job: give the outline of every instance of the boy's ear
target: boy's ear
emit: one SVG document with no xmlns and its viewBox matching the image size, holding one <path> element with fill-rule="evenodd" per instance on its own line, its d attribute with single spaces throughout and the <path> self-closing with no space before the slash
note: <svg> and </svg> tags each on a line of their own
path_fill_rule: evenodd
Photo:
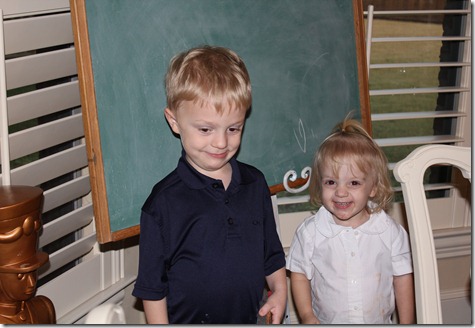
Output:
<svg viewBox="0 0 475 328">
<path fill-rule="evenodd" d="M 166 119 L 170 127 L 174 133 L 179 134 L 178 124 L 177 123 L 176 118 L 173 112 L 173 111 L 168 108 L 165 108 L 164 113 Z"/>
</svg>

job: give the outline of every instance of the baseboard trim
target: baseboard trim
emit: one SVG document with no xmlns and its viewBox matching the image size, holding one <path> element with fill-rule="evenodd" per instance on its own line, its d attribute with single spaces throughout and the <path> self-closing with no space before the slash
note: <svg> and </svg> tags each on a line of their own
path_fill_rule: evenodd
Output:
<svg viewBox="0 0 475 328">
<path fill-rule="evenodd" d="M 443 290 L 440 293 L 440 297 L 441 301 L 448 300 L 450 300 L 462 298 L 466 298 L 471 296 L 471 292 L 469 289 L 463 288 L 453 288 L 455 289 Z"/>
<path fill-rule="evenodd" d="M 454 228 L 442 229 L 434 230 L 433 232 L 435 249 L 436 249 L 437 259 L 471 255 L 471 227 L 463 227 L 459 228 Z"/>
</svg>

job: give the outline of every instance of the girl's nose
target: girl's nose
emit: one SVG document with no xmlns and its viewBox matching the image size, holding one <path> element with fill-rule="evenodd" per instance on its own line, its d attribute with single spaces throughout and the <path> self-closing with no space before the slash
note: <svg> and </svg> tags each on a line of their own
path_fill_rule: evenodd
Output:
<svg viewBox="0 0 475 328">
<path fill-rule="evenodd" d="M 348 196 L 348 192 L 346 188 L 343 186 L 338 186 L 336 189 L 336 190 L 335 194 L 339 197 L 344 197 Z"/>
</svg>

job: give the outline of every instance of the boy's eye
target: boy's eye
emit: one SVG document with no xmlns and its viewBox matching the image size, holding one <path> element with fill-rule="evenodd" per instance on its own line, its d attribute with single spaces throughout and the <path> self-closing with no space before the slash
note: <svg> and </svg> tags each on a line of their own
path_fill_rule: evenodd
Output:
<svg viewBox="0 0 475 328">
<path fill-rule="evenodd" d="M 230 129 L 229 127 L 229 132 L 233 133 L 237 133 L 241 131 L 242 130 L 238 127 L 231 127 Z"/>
<path fill-rule="evenodd" d="M 199 131 L 202 133 L 208 133 L 212 130 L 210 128 L 202 127 L 204 128 L 199 128 Z"/>
</svg>

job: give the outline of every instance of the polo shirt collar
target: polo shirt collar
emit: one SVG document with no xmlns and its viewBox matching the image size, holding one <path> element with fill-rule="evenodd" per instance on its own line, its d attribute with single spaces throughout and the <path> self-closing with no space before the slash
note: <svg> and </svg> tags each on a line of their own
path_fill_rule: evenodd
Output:
<svg viewBox="0 0 475 328">
<path fill-rule="evenodd" d="M 331 213 L 327 209 L 322 206 L 317 213 L 316 227 L 318 231 L 328 238 L 332 238 L 334 237 L 344 230 L 348 229 L 348 227 L 343 226 L 336 224 Z M 383 210 L 379 212 L 371 214 L 369 220 L 360 226 L 354 229 L 370 235 L 380 234 L 385 231 L 389 227 L 386 214 Z"/>
<path fill-rule="evenodd" d="M 182 148 L 182 154 L 179 160 L 177 168 L 177 172 L 182 180 L 189 188 L 194 189 L 203 189 L 217 182 L 218 180 L 209 177 L 197 171 L 186 159 L 186 153 Z M 250 171 L 243 168 L 243 167 L 238 165 L 238 161 L 236 159 L 234 155 L 229 162 L 232 168 L 232 176 L 230 185 L 228 189 L 231 190 L 242 184 L 247 184 L 255 181 L 255 178 Z"/>
</svg>

